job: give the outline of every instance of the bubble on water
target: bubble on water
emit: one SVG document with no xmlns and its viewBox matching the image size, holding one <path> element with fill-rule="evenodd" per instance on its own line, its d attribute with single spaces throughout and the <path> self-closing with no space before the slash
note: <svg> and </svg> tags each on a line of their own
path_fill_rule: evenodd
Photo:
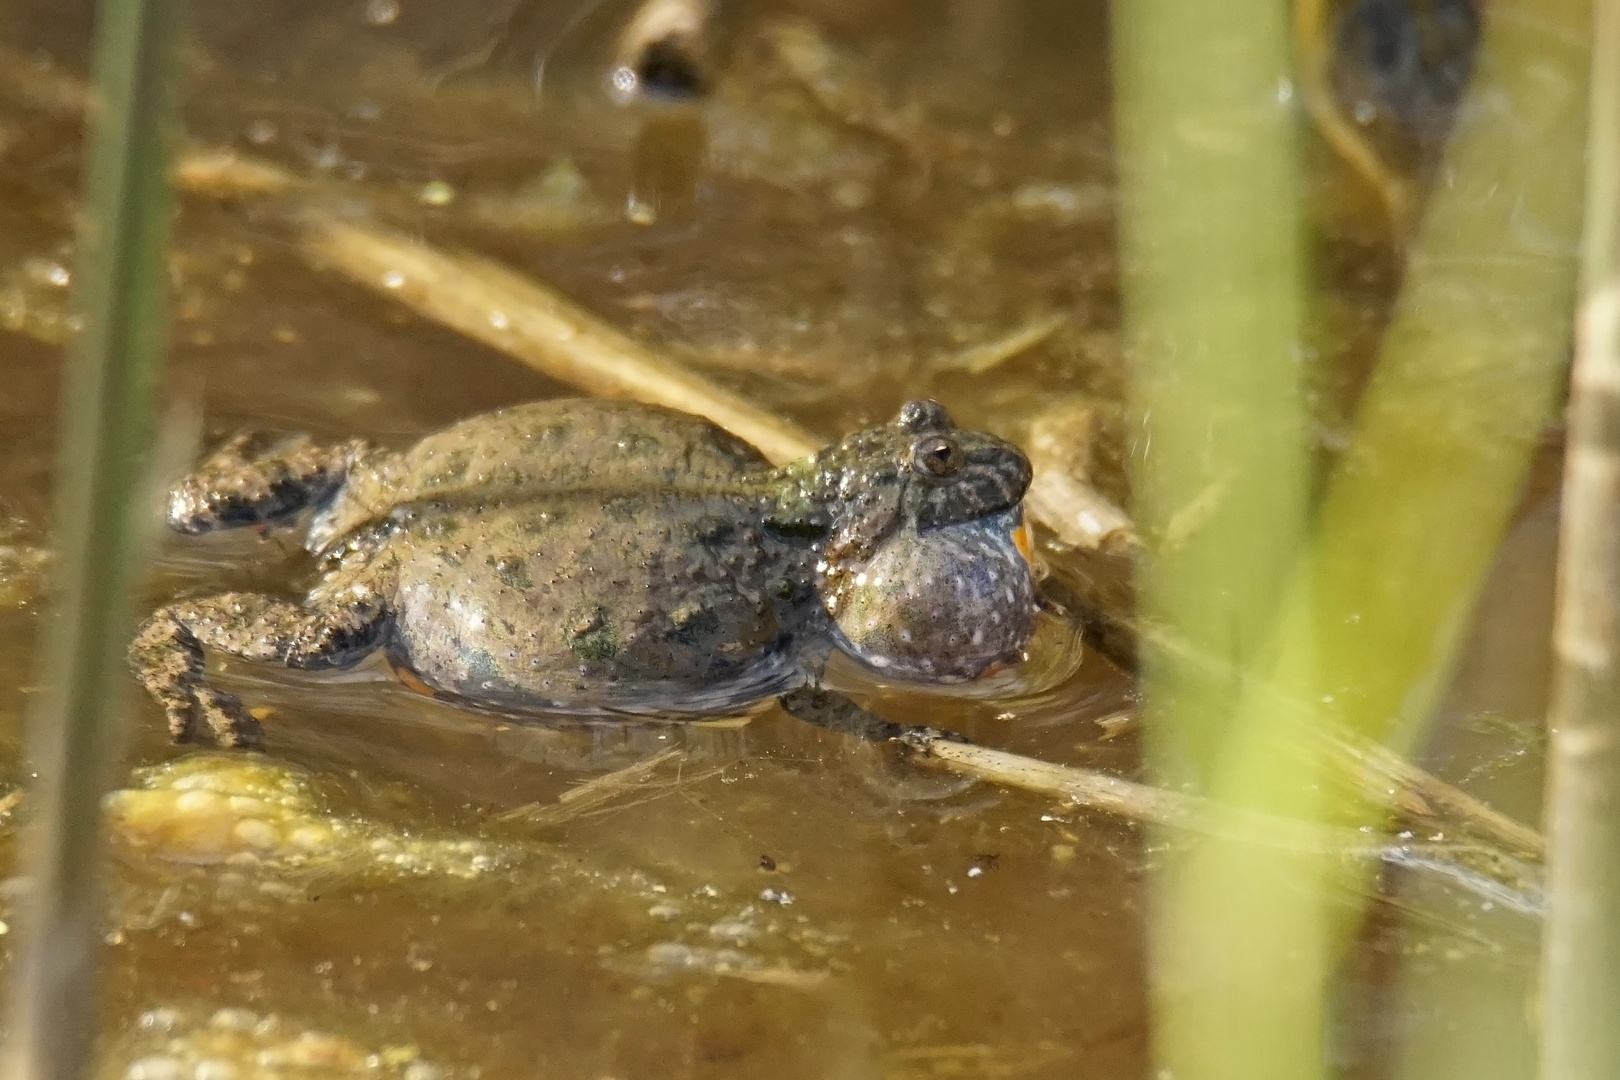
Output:
<svg viewBox="0 0 1620 1080">
<path fill-rule="evenodd" d="M 204 1058 L 196 1063 L 192 1070 L 192 1080 L 235 1080 L 238 1074 L 238 1070 L 236 1066 L 225 1060 L 213 1058 Z"/>
<path fill-rule="evenodd" d="M 314 167 L 323 171 L 334 169 L 342 160 L 341 152 L 335 144 L 328 144 L 314 150 L 310 155 L 310 161 Z"/>
<path fill-rule="evenodd" d="M 251 1031 L 259 1021 L 259 1017 L 249 1010 L 241 1008 L 226 1008 L 216 1011 L 210 1018 L 209 1023 L 212 1027 L 225 1030 L 244 1031 Z"/>
<path fill-rule="evenodd" d="M 62 264 L 50 259 L 32 257 L 24 260 L 23 267 L 24 274 L 34 283 L 55 288 L 66 288 L 71 282 L 71 272 Z"/>
<path fill-rule="evenodd" d="M 174 1029 L 179 1018 L 177 1012 L 173 1008 L 160 1007 L 142 1013 L 138 1020 L 138 1025 L 143 1029 L 164 1032 Z"/>
<path fill-rule="evenodd" d="M 428 206 L 444 206 L 450 204 L 455 199 L 456 191 L 452 185 L 442 180 L 434 180 L 423 185 L 418 194 L 418 201 Z"/>
<path fill-rule="evenodd" d="M 234 825 L 232 829 L 232 838 L 250 848 L 261 849 L 270 849 L 276 847 L 282 840 L 277 830 L 267 822 L 256 818 L 245 818 Z"/>
<path fill-rule="evenodd" d="M 398 0 L 368 0 L 365 9 L 365 17 L 367 22 L 375 26 L 386 26 L 396 22 L 401 12 L 401 6 Z"/>
<path fill-rule="evenodd" d="M 131 1064 L 125 1072 L 126 1080 L 181 1080 L 185 1070 L 182 1062 L 177 1058 L 166 1055 L 154 1055 L 139 1059 Z"/>
</svg>

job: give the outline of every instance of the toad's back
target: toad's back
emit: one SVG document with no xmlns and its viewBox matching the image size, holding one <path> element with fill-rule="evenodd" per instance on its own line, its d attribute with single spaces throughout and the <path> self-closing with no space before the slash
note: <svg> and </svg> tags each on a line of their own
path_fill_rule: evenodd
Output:
<svg viewBox="0 0 1620 1080">
<path fill-rule="evenodd" d="M 412 503 L 498 503 L 542 495 L 585 492 L 704 492 L 731 487 L 742 475 L 769 467 L 756 449 L 702 418 L 641 403 L 567 399 L 525 404 L 474 417 L 426 437 L 405 452 L 380 455 L 352 471 L 332 502 L 315 517 L 307 541 L 312 550 L 322 550 L 340 537 Z"/>
</svg>

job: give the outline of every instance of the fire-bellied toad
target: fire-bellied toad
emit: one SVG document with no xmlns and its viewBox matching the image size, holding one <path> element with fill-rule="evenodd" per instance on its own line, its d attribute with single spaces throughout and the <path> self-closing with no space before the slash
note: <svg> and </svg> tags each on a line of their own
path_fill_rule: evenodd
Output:
<svg viewBox="0 0 1620 1080">
<path fill-rule="evenodd" d="M 309 669 L 348 667 L 379 648 L 408 684 L 451 701 L 509 715 L 714 715 L 779 695 L 790 711 L 820 722 L 855 707 L 815 689 L 826 658 L 837 647 L 891 676 L 933 682 L 965 681 L 1018 657 L 1032 631 L 1037 602 L 1028 564 L 1018 549 L 1030 465 L 1019 449 L 987 433 L 959 430 L 934 401 L 910 401 L 892 422 L 852 434 L 810 458 L 773 468 L 757 451 L 703 419 L 643 404 L 560 399 L 509 408 L 463 421 L 401 452 L 246 434 L 229 440 L 171 492 L 167 520 L 179 532 L 290 525 L 311 509 L 305 546 L 321 560 L 321 577 L 301 602 L 245 592 L 175 602 L 151 615 L 130 647 L 139 680 L 164 708 L 174 738 L 257 743 L 259 730 L 238 699 L 208 684 L 202 650 Z"/>
</svg>

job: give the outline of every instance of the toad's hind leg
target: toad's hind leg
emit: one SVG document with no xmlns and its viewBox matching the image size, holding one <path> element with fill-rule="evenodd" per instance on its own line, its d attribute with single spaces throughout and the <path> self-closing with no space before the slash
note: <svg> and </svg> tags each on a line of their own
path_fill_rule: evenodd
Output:
<svg viewBox="0 0 1620 1080">
<path fill-rule="evenodd" d="M 196 534 L 222 528 L 276 525 L 290 520 L 306 508 L 324 501 L 343 481 L 346 474 L 371 448 L 360 439 L 336 445 L 318 445 L 306 435 L 276 437 L 249 431 L 232 437 L 211 453 L 194 472 L 183 479 L 170 491 L 166 517 L 170 526 L 181 533 Z"/>
<path fill-rule="evenodd" d="M 141 628 L 128 652 L 136 678 L 166 711 L 170 733 L 177 742 L 198 741 L 206 734 L 223 747 L 252 747 L 263 741 L 259 726 L 237 697 L 210 685 L 205 672 L 204 648 L 252 661 L 278 663 L 303 670 L 351 667 L 379 645 L 388 625 L 388 611 L 379 592 L 363 587 L 351 589 L 343 602 L 299 604 L 259 594 L 229 593 L 171 605 L 158 610 Z"/>
</svg>

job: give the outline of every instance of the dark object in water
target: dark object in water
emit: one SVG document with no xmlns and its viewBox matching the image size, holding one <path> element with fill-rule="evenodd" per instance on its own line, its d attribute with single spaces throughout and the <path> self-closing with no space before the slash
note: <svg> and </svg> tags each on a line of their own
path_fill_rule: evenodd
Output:
<svg viewBox="0 0 1620 1080">
<path fill-rule="evenodd" d="M 1364 125 L 1382 118 L 1401 134 L 1425 146 L 1442 141 L 1469 82 L 1481 32 L 1480 16 L 1473 0 L 1354 0 L 1343 11 L 1336 26 L 1337 57 L 1335 81 L 1346 111 Z"/>
</svg>

